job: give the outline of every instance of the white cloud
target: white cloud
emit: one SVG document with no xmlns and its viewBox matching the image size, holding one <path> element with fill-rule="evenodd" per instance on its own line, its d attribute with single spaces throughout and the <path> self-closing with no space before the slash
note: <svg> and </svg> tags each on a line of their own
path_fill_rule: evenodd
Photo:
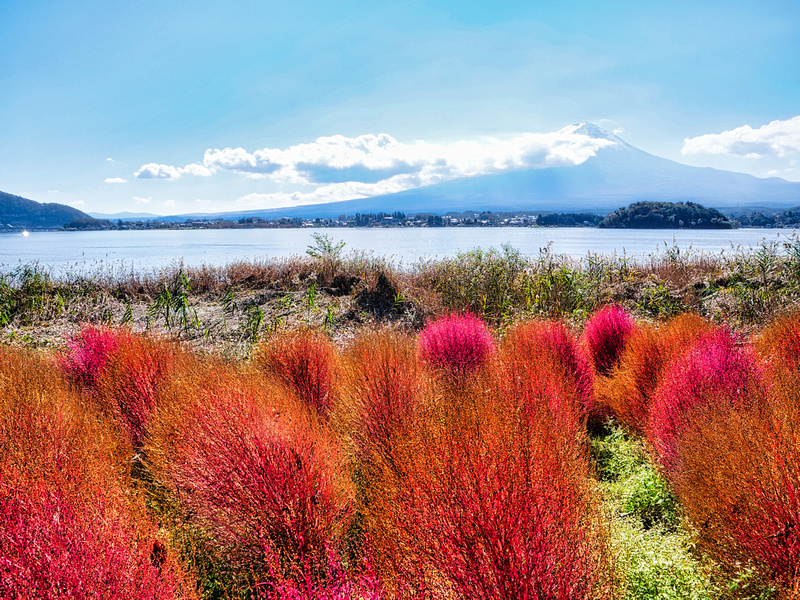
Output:
<svg viewBox="0 0 800 600">
<path fill-rule="evenodd" d="M 115 160 L 113 158 L 109 157 L 105 159 L 107 160 L 105 161 L 110 162 L 115 162 Z"/>
<path fill-rule="evenodd" d="M 135 177 L 143 179 L 179 179 L 183 171 L 181 169 L 176 167 L 162 164 L 153 163 L 149 163 L 142 166 L 139 170 L 135 172 Z"/>
<path fill-rule="evenodd" d="M 169 199 L 171 200 L 168 200 L 163 203 L 165 207 L 167 207 L 171 208 L 175 207 L 176 203 L 174 199 Z"/>
<path fill-rule="evenodd" d="M 118 177 L 115 177 L 111 178 L 106 178 L 103 183 L 110 184 L 114 184 L 127 183 L 127 180 L 123 178 Z"/>
<path fill-rule="evenodd" d="M 151 202 L 152 198 L 148 197 L 146 198 L 135 196 L 134 195 L 133 200 L 138 204 L 148 204 Z"/>
<path fill-rule="evenodd" d="M 356 198 L 362 198 L 393 193 L 413 188 L 419 187 L 418 179 L 412 176 L 399 175 L 377 183 L 346 182 L 324 185 L 310 192 L 272 193 L 250 193 L 238 199 L 242 207 L 263 208 L 270 208 L 310 204 L 336 202 Z"/>
<path fill-rule="evenodd" d="M 77 201 L 71 202 L 71 205 L 74 206 L 85 206 L 85 201 L 79 200 Z"/>
<path fill-rule="evenodd" d="M 543 134 L 526 133 L 507 139 L 464 140 L 448 144 L 438 144 L 419 141 L 404 144 L 387 134 L 369 134 L 353 137 L 338 135 L 321 137 L 310 143 L 294 145 L 284 149 L 266 148 L 250 152 L 243 148 L 208 149 L 201 163 L 194 163 L 181 167 L 155 163 L 144 164 L 136 173 L 136 178 L 177 179 L 185 175 L 209 176 L 221 172 L 231 172 L 254 178 L 268 178 L 277 183 L 299 186 L 321 186 L 311 193 L 319 197 L 329 193 L 338 197 L 343 190 L 351 190 L 351 197 L 362 197 L 373 194 L 367 191 L 374 185 L 399 191 L 452 179 L 520 169 L 580 164 L 595 154 L 598 149 L 614 143 L 608 140 L 571 132 L 567 129 L 558 132 Z M 285 196 L 297 197 L 300 192 Z"/>
<path fill-rule="evenodd" d="M 683 155 L 698 154 L 716 154 L 755 158 L 768 156 L 782 158 L 789 154 L 800 152 L 800 115 L 791 119 L 774 121 L 757 129 L 745 125 L 731 130 L 716 134 L 707 134 L 692 138 L 685 139 L 682 151 Z"/>
<path fill-rule="evenodd" d="M 210 176 L 213 172 L 203 165 L 195 163 L 187 165 L 183 167 L 177 167 L 163 164 L 153 163 L 149 163 L 144 165 L 137 171 L 133 174 L 140 179 L 160 179 L 173 180 L 178 179 L 185 174 L 197 176 Z"/>
</svg>

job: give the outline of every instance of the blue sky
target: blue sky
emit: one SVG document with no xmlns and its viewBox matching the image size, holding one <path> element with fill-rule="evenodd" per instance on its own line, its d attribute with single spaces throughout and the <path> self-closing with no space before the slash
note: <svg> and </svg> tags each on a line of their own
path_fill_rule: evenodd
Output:
<svg viewBox="0 0 800 600">
<path fill-rule="evenodd" d="M 3 0 L 0 13 L 0 189 L 40 201 L 63 202 L 88 211 L 173 213 L 229 210 L 340 199 L 402 189 L 454 177 L 513 168 L 580 162 L 597 149 L 590 142 L 555 133 L 571 123 L 593 122 L 645 151 L 690 164 L 800 180 L 800 3 L 795 0 L 771 1 L 534 1 L 282 2 L 228 1 L 132 2 Z"/>
</svg>

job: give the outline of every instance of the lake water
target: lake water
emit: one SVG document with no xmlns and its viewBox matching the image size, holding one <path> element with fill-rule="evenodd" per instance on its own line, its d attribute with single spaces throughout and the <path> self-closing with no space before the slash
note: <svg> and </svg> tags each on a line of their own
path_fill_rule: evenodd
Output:
<svg viewBox="0 0 800 600">
<path fill-rule="evenodd" d="M 124 266 L 126 271 L 158 268 L 181 260 L 187 265 L 223 265 L 232 261 L 303 255 L 309 245 L 314 244 L 313 233 L 327 234 L 332 240 L 346 242 L 345 251 L 362 250 L 389 257 L 397 263 L 408 265 L 424 258 L 442 258 L 479 247 L 486 249 L 508 244 L 525 254 L 536 255 L 549 244 L 553 253 L 579 258 L 591 253 L 643 257 L 675 245 L 683 251 L 720 253 L 756 247 L 763 242 L 786 241 L 793 234 L 792 230 L 747 229 L 725 230 L 631 230 L 584 228 L 339 228 L 319 230 L 296 229 L 184 230 L 57 232 L 33 232 L 27 237 L 17 234 L 0 234 L 0 263 L 4 271 L 26 263 L 37 262 L 54 270 L 107 268 L 113 265 Z"/>
</svg>

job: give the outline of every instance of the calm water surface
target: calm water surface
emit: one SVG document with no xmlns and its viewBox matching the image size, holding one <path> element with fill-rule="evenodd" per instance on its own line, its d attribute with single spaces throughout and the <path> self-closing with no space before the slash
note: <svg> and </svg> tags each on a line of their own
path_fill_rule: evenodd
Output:
<svg viewBox="0 0 800 600">
<path fill-rule="evenodd" d="M 613 230 L 589 228 L 405 228 L 388 229 L 367 228 L 318 230 L 300 229 L 188 230 L 57 232 L 32 233 L 26 237 L 16 234 L 0 234 L 0 262 L 4 270 L 26 263 L 37 262 L 56 271 L 77 268 L 90 270 L 99 268 L 150 269 L 162 267 L 181 260 L 187 265 L 223 265 L 234 261 L 303 255 L 313 240 L 312 233 L 316 231 L 347 243 L 345 250 L 362 250 L 389 257 L 397 263 L 408 265 L 424 258 L 442 258 L 479 247 L 486 249 L 508 243 L 524 254 L 537 254 L 549 244 L 553 253 L 579 258 L 591 253 L 625 255 L 631 257 L 643 257 L 675 245 L 683 251 L 728 252 L 737 247 L 746 250 L 763 242 L 786 241 L 793 234 L 791 230 L 748 229 L 695 231 L 679 230 Z"/>
</svg>

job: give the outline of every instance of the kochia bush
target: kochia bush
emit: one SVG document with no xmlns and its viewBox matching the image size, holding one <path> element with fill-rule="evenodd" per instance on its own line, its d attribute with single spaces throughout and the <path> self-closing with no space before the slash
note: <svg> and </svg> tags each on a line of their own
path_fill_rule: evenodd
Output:
<svg viewBox="0 0 800 600">
<path fill-rule="evenodd" d="M 111 354 L 117 349 L 121 341 L 124 345 L 130 337 L 126 330 L 114 330 L 102 327 L 86 326 L 67 342 L 65 353 L 59 358 L 59 364 L 63 371 L 69 375 L 86 388 L 92 389 L 97 385 L 100 375 L 110 359 Z"/>
<path fill-rule="evenodd" d="M 209 538 L 211 551 L 223 560 L 226 568 L 272 581 L 295 581 L 311 567 L 315 578 L 324 576 L 329 548 L 335 547 L 351 516 L 353 492 L 346 478 L 336 443 L 323 427 L 301 409 L 281 400 L 279 391 L 271 389 L 254 389 L 232 375 L 210 373 L 176 392 L 184 397 L 157 411 L 147 451 L 153 472 L 181 501 L 192 521 Z"/>
<path fill-rule="evenodd" d="M 668 479 L 678 471 L 680 464 L 680 438 L 689 428 L 703 428 L 695 417 L 698 410 L 708 405 L 736 406 L 744 410 L 757 398 L 764 395 L 762 372 L 752 352 L 745 348 L 739 348 L 733 335 L 726 330 L 717 330 L 704 336 L 684 355 L 671 364 L 669 371 L 656 392 L 649 418 L 648 435 Z"/>
<path fill-rule="evenodd" d="M 467 376 L 481 368 L 495 352 L 495 344 L 490 332 L 482 320 L 469 314 L 450 314 L 426 326 L 420 334 L 418 342 L 418 347 L 421 358 L 432 366 L 439 368 L 457 377 Z"/>
<path fill-rule="evenodd" d="M 274 335 L 254 349 L 254 363 L 264 374 L 275 379 L 288 388 L 310 406 L 314 407 L 321 415 L 328 416 L 335 402 L 336 382 L 336 352 L 329 338 L 322 332 L 310 330 L 303 330 L 294 332 L 284 332 Z"/>
<path fill-rule="evenodd" d="M 519 597 L 538 599 L 563 599 L 602 597 L 608 583 L 603 541 L 596 502 L 592 494 L 586 455 L 550 420 L 550 408 L 563 403 L 547 397 L 532 399 L 517 410 L 490 391 L 485 398 L 476 398 L 472 408 L 459 415 L 449 415 L 445 429 L 429 423 L 407 450 L 405 484 L 394 491 L 391 502 L 395 509 L 398 544 L 417 588 L 432 590 L 445 589 L 455 597 L 486 599 Z M 538 391 L 539 395 L 558 394 L 560 390 Z"/>
<path fill-rule="evenodd" d="M 24 600 L 44 598 L 122 598 L 141 599 L 194 598 L 194 594 L 185 583 L 175 557 L 144 516 L 144 507 L 139 505 L 127 479 L 130 469 L 129 458 L 118 453 L 118 436 L 93 406 L 71 390 L 49 363 L 39 356 L 3 348 L 0 352 L 0 597 Z"/>
<path fill-rule="evenodd" d="M 586 323 L 583 335 L 583 341 L 586 346 L 597 374 L 603 376 L 609 375 L 618 362 L 627 341 L 635 329 L 634 321 L 628 312 L 620 306 L 614 305 L 608 305 L 595 313 Z"/>
<path fill-rule="evenodd" d="M 683 314 L 662 325 L 639 325 L 631 334 L 619 359 L 619 364 L 612 377 L 598 378 L 597 401 L 608 408 L 618 420 L 642 436 L 648 425 L 650 408 L 654 394 L 673 360 L 685 353 L 692 345 L 714 329 L 712 325 L 697 315 Z"/>
</svg>

